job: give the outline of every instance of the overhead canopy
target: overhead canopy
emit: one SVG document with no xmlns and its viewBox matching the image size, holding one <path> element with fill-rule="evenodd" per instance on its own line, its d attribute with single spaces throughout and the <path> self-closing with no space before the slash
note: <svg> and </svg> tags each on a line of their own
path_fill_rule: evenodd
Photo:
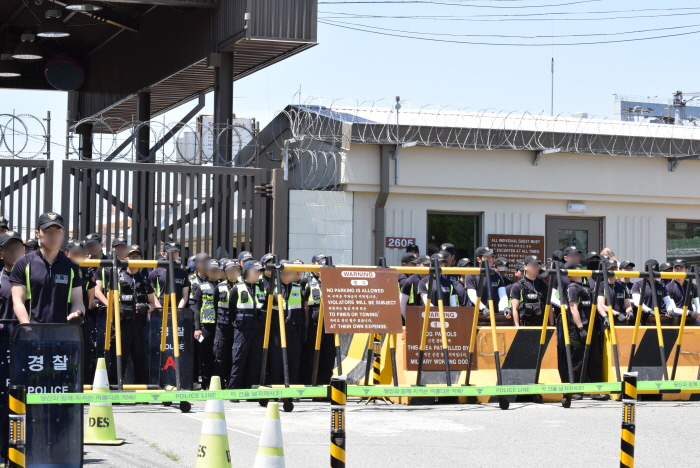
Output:
<svg viewBox="0 0 700 468">
<path fill-rule="evenodd" d="M 57 8 L 71 36 L 62 38 L 35 38 L 44 58 L 36 61 L 18 61 L 22 75 L 17 78 L 0 78 L 0 88 L 31 89 L 54 89 L 46 78 L 45 69 L 48 60 L 58 57 L 69 57 L 84 69 L 84 84 L 69 96 L 69 114 L 72 121 L 101 115 L 131 120 L 136 110 L 136 93 L 151 92 L 151 118 L 213 89 L 215 79 L 210 56 L 220 52 L 234 52 L 234 81 L 316 44 L 317 0 L 219 0 L 132 0 L 92 2 L 104 7 L 96 12 L 75 12 L 64 8 L 71 0 L 52 1 L 20 0 L 1 0 L 0 5 L 0 41 L 3 51 L 13 51 L 25 31 L 36 33 L 45 19 L 45 10 Z"/>
</svg>

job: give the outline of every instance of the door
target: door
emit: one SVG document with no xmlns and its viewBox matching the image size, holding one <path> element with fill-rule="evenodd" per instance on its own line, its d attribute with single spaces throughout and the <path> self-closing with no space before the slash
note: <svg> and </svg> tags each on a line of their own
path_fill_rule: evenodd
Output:
<svg viewBox="0 0 700 468">
<path fill-rule="evenodd" d="M 546 255 L 549 259 L 555 250 L 563 250 L 569 246 L 576 246 L 584 255 L 588 252 L 593 251 L 599 252 L 602 248 L 602 240 L 603 218 L 575 217 L 547 217 L 546 222 Z"/>
</svg>

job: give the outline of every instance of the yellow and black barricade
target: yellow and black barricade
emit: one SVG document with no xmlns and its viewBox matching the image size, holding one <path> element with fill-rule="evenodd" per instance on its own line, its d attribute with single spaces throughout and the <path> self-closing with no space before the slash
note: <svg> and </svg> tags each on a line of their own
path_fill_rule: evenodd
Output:
<svg viewBox="0 0 700 468">
<path fill-rule="evenodd" d="M 9 388 L 9 399 L 8 403 L 9 411 L 9 429 L 8 468 L 15 468 L 19 467 L 24 468 L 26 465 L 25 457 L 26 435 L 26 388 L 22 385 L 11 385 Z"/>
<path fill-rule="evenodd" d="M 695 265 L 693 268 L 693 274 L 694 275 L 685 280 L 688 282 L 684 297 L 684 302 L 682 311 L 682 315 L 680 318 L 680 322 L 679 333 L 677 339 L 671 375 L 671 380 L 675 380 L 676 372 L 680 355 L 687 315 L 692 299 L 692 294 L 691 294 L 694 276 L 697 272 Z"/>
<path fill-rule="evenodd" d="M 637 372 L 626 372 L 624 375 L 624 380 L 622 392 L 623 412 L 621 435 L 620 468 L 634 468 L 635 426 L 635 408 L 637 400 Z"/>
<path fill-rule="evenodd" d="M 333 376 L 331 379 L 331 384 L 329 388 L 331 407 L 331 419 L 330 464 L 331 468 L 344 468 L 346 463 L 346 444 L 345 421 L 345 409 L 347 397 L 347 385 L 346 376 Z"/>
</svg>

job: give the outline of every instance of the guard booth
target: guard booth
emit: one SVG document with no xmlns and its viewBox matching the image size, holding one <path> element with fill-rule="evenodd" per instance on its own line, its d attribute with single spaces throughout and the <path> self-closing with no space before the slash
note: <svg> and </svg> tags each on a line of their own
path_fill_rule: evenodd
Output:
<svg viewBox="0 0 700 468">
<path fill-rule="evenodd" d="M 82 332 L 80 326 L 68 324 L 32 324 L 17 325 L 12 334 L 10 372 L 10 384 L 24 386 L 28 394 L 53 394 L 82 392 L 83 388 Z M 81 404 L 60 404 L 42 405 L 26 405 L 26 438 L 25 459 L 27 467 L 59 467 L 64 468 L 81 467 L 83 460 L 83 409 Z"/>
</svg>

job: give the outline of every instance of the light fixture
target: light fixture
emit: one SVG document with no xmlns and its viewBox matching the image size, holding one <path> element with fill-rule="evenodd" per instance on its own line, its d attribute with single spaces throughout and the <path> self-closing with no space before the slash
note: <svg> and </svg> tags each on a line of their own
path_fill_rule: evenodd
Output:
<svg viewBox="0 0 700 468">
<path fill-rule="evenodd" d="M 18 64 L 13 60 L 11 53 L 7 52 L 0 55 L 0 77 L 7 78 L 12 78 L 21 76 Z"/>
<path fill-rule="evenodd" d="M 72 0 L 67 2 L 65 8 L 69 10 L 76 11 L 87 11 L 89 12 L 102 10 L 103 9 L 102 5 L 98 4 L 98 3 L 86 0 Z"/>
<path fill-rule="evenodd" d="M 39 37 L 54 38 L 62 38 L 70 35 L 66 26 L 61 19 L 61 11 L 57 9 L 48 9 L 45 13 L 45 19 L 42 23 L 37 34 Z"/>
<path fill-rule="evenodd" d="M 43 58 L 43 54 L 35 41 L 35 35 L 28 32 L 21 35 L 21 43 L 17 45 L 12 55 L 12 59 L 25 60 L 38 60 Z"/>
</svg>

